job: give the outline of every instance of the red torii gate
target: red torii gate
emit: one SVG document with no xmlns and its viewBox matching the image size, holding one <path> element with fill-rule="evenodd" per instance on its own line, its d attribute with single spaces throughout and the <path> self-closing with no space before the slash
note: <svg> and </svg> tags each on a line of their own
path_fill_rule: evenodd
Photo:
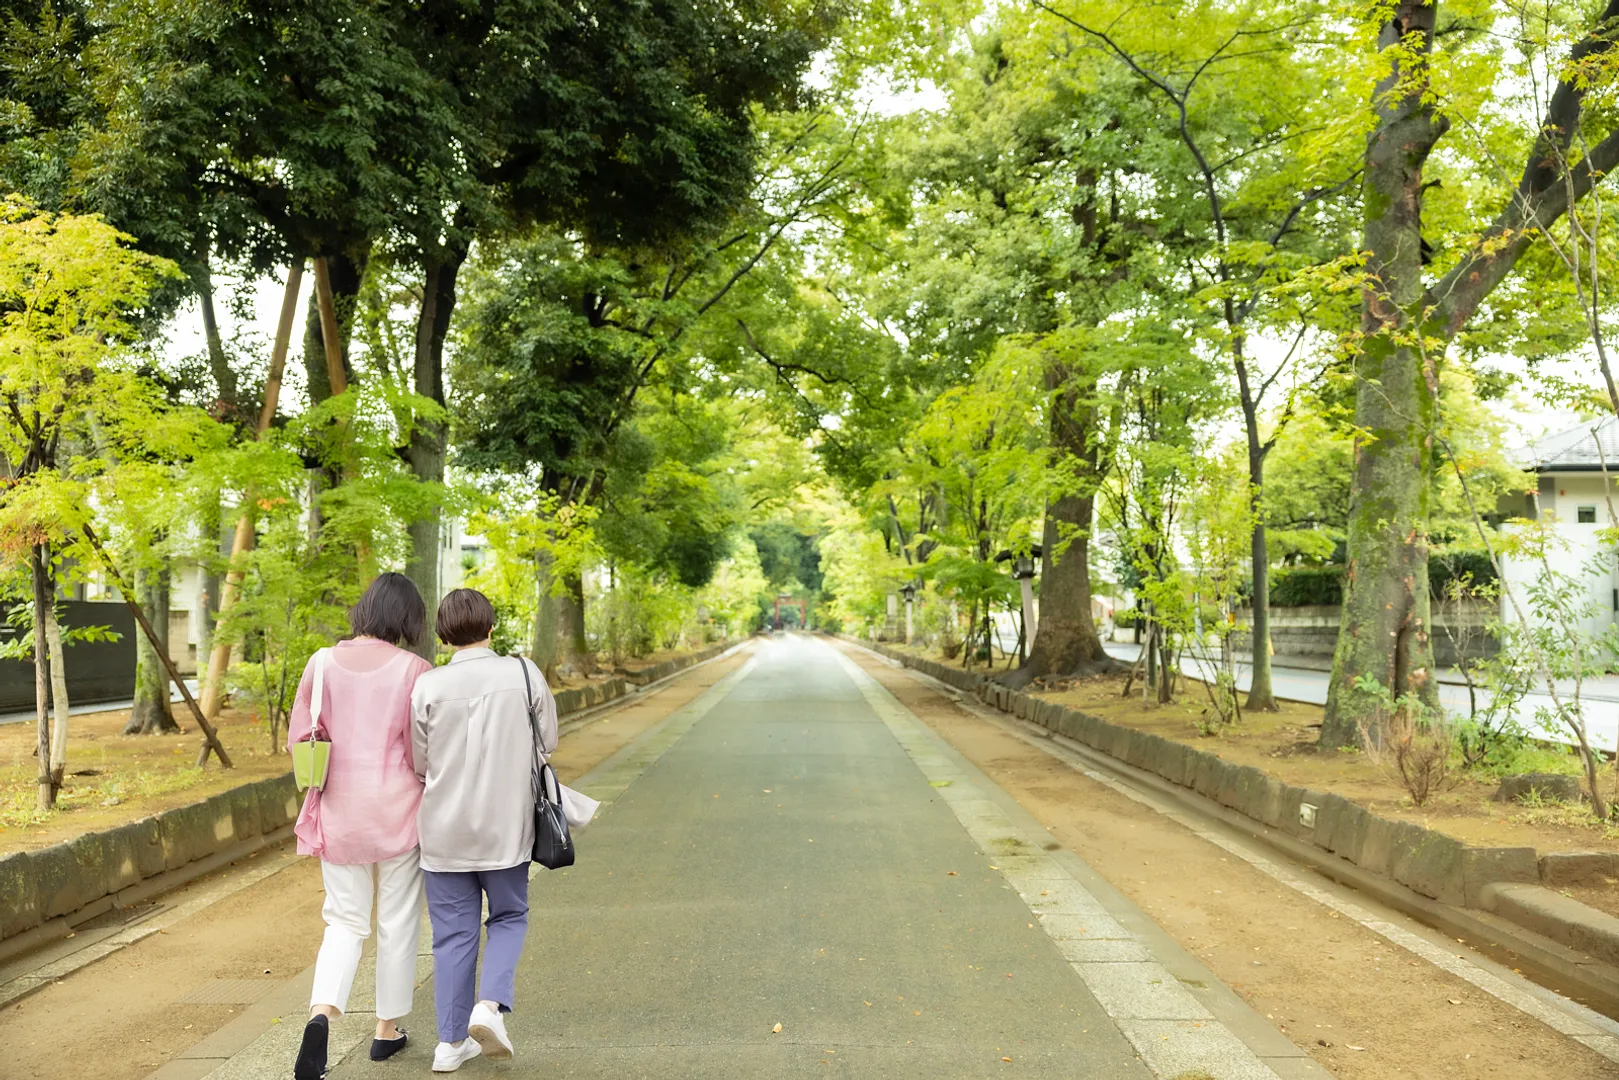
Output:
<svg viewBox="0 0 1619 1080">
<path fill-rule="evenodd" d="M 778 596 L 774 602 L 773 628 L 780 629 L 783 625 L 781 614 L 781 608 L 785 602 L 789 607 L 796 606 L 800 609 L 800 628 L 807 628 L 808 624 L 807 613 L 807 600 L 803 599 L 796 600 L 786 596 Z"/>
</svg>

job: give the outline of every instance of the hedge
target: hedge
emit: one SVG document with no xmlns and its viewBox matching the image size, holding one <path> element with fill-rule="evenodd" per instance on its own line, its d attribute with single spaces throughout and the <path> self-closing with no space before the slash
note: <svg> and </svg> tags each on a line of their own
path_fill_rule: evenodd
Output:
<svg viewBox="0 0 1619 1080">
<path fill-rule="evenodd" d="M 1272 576 L 1270 599 L 1273 607 L 1326 606 L 1342 604 L 1344 567 L 1339 564 L 1315 567 L 1286 567 L 1275 570 Z M 1437 598 L 1443 595 L 1447 584 L 1452 580 L 1469 577 L 1474 586 L 1496 582 L 1495 569 L 1488 556 L 1474 551 L 1430 555 L 1428 568 L 1430 595 Z"/>
</svg>

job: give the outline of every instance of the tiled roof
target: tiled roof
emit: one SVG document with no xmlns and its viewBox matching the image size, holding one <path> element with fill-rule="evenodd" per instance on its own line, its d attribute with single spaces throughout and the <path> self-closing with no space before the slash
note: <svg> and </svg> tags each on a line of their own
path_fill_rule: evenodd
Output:
<svg viewBox="0 0 1619 1080">
<path fill-rule="evenodd" d="M 1583 471 L 1600 470 L 1605 463 L 1608 470 L 1619 475 L 1619 418 L 1609 417 L 1584 423 L 1544 437 L 1529 445 L 1523 453 L 1523 467 L 1536 472 Z"/>
</svg>

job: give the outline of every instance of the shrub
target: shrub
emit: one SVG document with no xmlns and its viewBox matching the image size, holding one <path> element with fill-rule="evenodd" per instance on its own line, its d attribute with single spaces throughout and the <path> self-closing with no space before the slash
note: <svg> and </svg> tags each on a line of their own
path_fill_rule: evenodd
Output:
<svg viewBox="0 0 1619 1080">
<path fill-rule="evenodd" d="M 1343 603 L 1343 578 L 1345 567 L 1336 563 L 1317 567 L 1304 566 L 1279 568 L 1272 575 L 1270 598 L 1273 607 L 1336 605 Z M 1436 598 L 1444 596 L 1447 585 L 1454 580 L 1467 582 L 1469 592 L 1496 582 L 1495 569 L 1489 557 L 1482 552 L 1464 552 L 1435 553 L 1429 557 L 1429 594 Z"/>
<path fill-rule="evenodd" d="M 1291 567 L 1277 570 L 1273 575 L 1269 601 L 1275 607 L 1334 605 L 1342 604 L 1344 567 L 1336 564 L 1318 567 Z"/>
<path fill-rule="evenodd" d="M 1471 551 L 1455 551 L 1430 554 L 1428 562 L 1429 584 L 1430 595 L 1435 598 L 1443 597 L 1450 582 L 1457 581 L 1465 583 L 1468 592 L 1472 592 L 1483 586 L 1493 585 L 1497 580 L 1494 564 L 1486 553 Z"/>
</svg>

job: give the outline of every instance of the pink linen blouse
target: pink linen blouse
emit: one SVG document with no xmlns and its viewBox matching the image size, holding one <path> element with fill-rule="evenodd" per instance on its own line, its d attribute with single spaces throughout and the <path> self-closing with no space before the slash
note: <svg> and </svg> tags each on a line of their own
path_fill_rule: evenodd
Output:
<svg viewBox="0 0 1619 1080">
<path fill-rule="evenodd" d="M 325 789 L 309 789 L 295 826 L 298 854 L 317 856 L 333 864 L 370 864 L 400 855 L 418 846 L 416 818 L 424 787 L 413 766 L 410 732 L 410 699 L 415 680 L 433 665 L 417 655 L 378 640 L 338 642 L 326 662 L 320 726 L 332 745 Z M 309 736 L 314 667 L 312 658 L 303 674 L 289 719 L 288 746 Z"/>
</svg>

